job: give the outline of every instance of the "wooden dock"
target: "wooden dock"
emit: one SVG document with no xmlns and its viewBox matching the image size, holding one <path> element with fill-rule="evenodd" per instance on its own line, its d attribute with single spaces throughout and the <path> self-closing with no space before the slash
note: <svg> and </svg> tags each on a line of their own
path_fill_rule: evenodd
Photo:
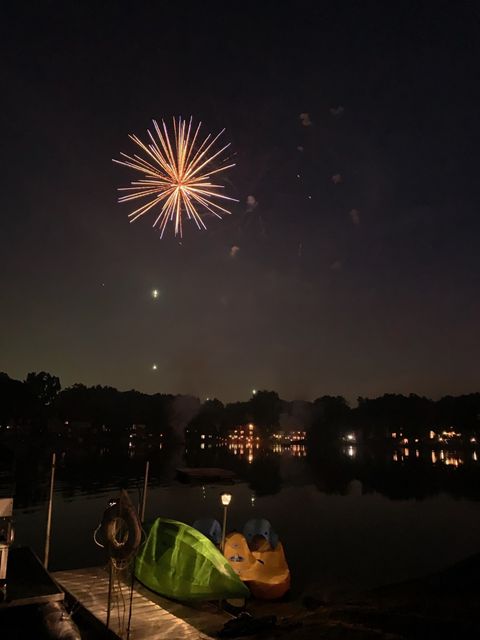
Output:
<svg viewBox="0 0 480 640">
<path fill-rule="evenodd" d="M 136 582 L 133 593 L 130 640 L 208 640 L 230 619 L 228 615 L 212 605 L 206 605 L 191 607 L 164 599 Z M 106 623 L 108 590 L 108 573 L 103 567 L 54 572 L 53 577 L 76 601 L 103 623 Z M 112 607 L 110 619 L 110 628 L 120 636 L 127 625 L 130 591 L 129 587 L 124 583 L 115 583 L 112 599 Z"/>
</svg>

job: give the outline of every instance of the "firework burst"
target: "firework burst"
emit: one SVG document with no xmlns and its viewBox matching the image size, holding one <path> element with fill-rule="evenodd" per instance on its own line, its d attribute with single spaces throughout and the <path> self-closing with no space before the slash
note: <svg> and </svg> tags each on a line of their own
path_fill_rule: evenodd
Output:
<svg viewBox="0 0 480 640">
<path fill-rule="evenodd" d="M 135 134 L 128 137 L 142 150 L 142 155 L 121 153 L 123 160 L 112 160 L 142 174 L 142 179 L 131 182 L 131 186 L 118 189 L 124 194 L 119 197 L 120 203 L 146 199 L 141 206 L 129 214 L 130 222 L 133 222 L 154 208 L 161 209 L 153 224 L 154 228 L 158 224 L 162 238 L 169 221 L 174 225 L 175 235 L 182 236 L 184 218 L 194 221 L 199 229 L 206 228 L 203 218 L 208 212 L 219 218 L 231 212 L 221 204 L 239 201 L 223 194 L 224 186 L 211 181 L 211 177 L 227 170 L 235 165 L 228 162 L 222 155 L 230 145 L 220 146 L 217 142 L 225 130 L 224 129 L 214 137 L 210 134 L 200 143 L 199 138 L 201 123 L 194 127 L 191 119 L 187 122 L 179 116 L 178 120 L 173 117 L 173 129 L 174 135 L 171 140 L 167 126 L 162 119 L 161 126 L 153 119 L 154 131 L 147 130 L 149 140 L 146 145 Z"/>
</svg>

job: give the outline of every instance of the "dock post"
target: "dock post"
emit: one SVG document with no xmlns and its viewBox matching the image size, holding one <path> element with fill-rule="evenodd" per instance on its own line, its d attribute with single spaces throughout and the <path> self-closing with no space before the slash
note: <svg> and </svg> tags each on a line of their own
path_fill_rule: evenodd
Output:
<svg viewBox="0 0 480 640">
<path fill-rule="evenodd" d="M 142 502 L 140 512 L 140 520 L 143 525 L 145 514 L 146 504 L 148 484 L 149 472 L 149 460 L 146 461 L 145 469 L 144 484 L 143 489 Z"/>
<path fill-rule="evenodd" d="M 52 458 L 50 484 L 48 507 L 47 515 L 46 534 L 45 544 L 44 559 L 44 565 L 45 569 L 48 569 L 49 555 L 50 546 L 51 530 L 52 515 L 53 501 L 53 496 L 55 475 L 56 461 L 56 455 L 53 451 Z"/>
<path fill-rule="evenodd" d="M 113 581 L 113 565 L 112 558 L 109 558 L 109 581 L 108 590 L 107 607 L 107 611 L 106 626 L 108 630 L 110 622 L 111 606 L 112 591 Z"/>
</svg>

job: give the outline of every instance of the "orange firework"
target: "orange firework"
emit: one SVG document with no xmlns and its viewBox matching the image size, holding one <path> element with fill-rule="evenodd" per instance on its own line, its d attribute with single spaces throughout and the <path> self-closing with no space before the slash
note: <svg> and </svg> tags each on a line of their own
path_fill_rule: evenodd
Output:
<svg viewBox="0 0 480 640">
<path fill-rule="evenodd" d="M 136 154 L 132 156 L 122 153 L 123 160 L 112 160 L 117 163 L 133 169 L 143 175 L 142 179 L 130 182 L 132 186 L 118 189 L 126 194 L 119 197 L 119 202 L 128 202 L 144 198 L 149 199 L 128 215 L 131 223 L 155 207 L 160 207 L 160 211 L 153 224 L 159 226 L 161 238 L 169 222 L 174 223 L 175 235 L 182 236 L 184 216 L 194 221 L 199 229 L 207 228 L 201 216 L 208 212 L 220 218 L 225 214 L 231 214 L 229 210 L 218 203 L 226 201 L 238 202 L 222 193 L 224 186 L 210 181 L 212 175 L 221 173 L 234 166 L 221 159 L 229 143 L 215 151 L 216 143 L 224 132 L 224 129 L 214 137 L 209 134 L 200 144 L 197 141 L 202 123 L 197 125 L 193 133 L 192 117 L 187 125 L 185 120 L 179 117 L 178 121 L 173 117 L 174 138 L 172 142 L 167 128 L 163 119 L 161 128 L 154 119 L 154 132 L 147 130 L 149 141 L 146 145 L 135 135 L 129 135 L 130 139 L 143 151 L 143 157 Z"/>
</svg>

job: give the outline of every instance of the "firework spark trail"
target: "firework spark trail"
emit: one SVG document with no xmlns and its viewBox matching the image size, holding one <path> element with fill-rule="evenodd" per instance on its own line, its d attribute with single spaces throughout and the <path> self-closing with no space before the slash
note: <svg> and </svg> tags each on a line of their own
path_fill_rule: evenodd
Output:
<svg viewBox="0 0 480 640">
<path fill-rule="evenodd" d="M 134 222 L 156 206 L 162 207 L 153 224 L 154 228 L 158 224 L 162 238 L 169 221 L 174 224 L 175 235 L 183 235 L 183 220 L 185 213 L 188 220 L 193 220 L 199 229 L 206 228 L 201 214 L 207 211 L 219 218 L 232 212 L 219 204 L 218 200 L 237 202 L 239 201 L 220 192 L 224 186 L 210 181 L 211 176 L 226 171 L 236 164 L 224 164 L 225 160 L 221 161 L 221 155 L 231 144 L 226 144 L 216 151 L 215 145 L 225 130 L 224 129 L 214 137 L 209 133 L 200 144 L 196 144 L 202 123 L 198 123 L 193 133 L 191 117 L 187 125 L 185 120 L 179 117 L 178 121 L 173 117 L 173 140 L 171 140 L 166 124 L 162 119 L 162 127 L 153 119 L 154 133 L 147 131 L 150 142 L 144 143 L 135 135 L 129 135 L 130 139 L 144 152 L 144 156 L 121 153 L 124 160 L 112 160 L 116 163 L 135 170 L 143 175 L 142 179 L 130 182 L 131 186 L 118 189 L 125 194 L 119 197 L 119 202 L 130 202 L 144 198 L 149 199 L 129 214 L 130 222 Z M 221 164 L 216 169 L 214 161 Z"/>
</svg>

